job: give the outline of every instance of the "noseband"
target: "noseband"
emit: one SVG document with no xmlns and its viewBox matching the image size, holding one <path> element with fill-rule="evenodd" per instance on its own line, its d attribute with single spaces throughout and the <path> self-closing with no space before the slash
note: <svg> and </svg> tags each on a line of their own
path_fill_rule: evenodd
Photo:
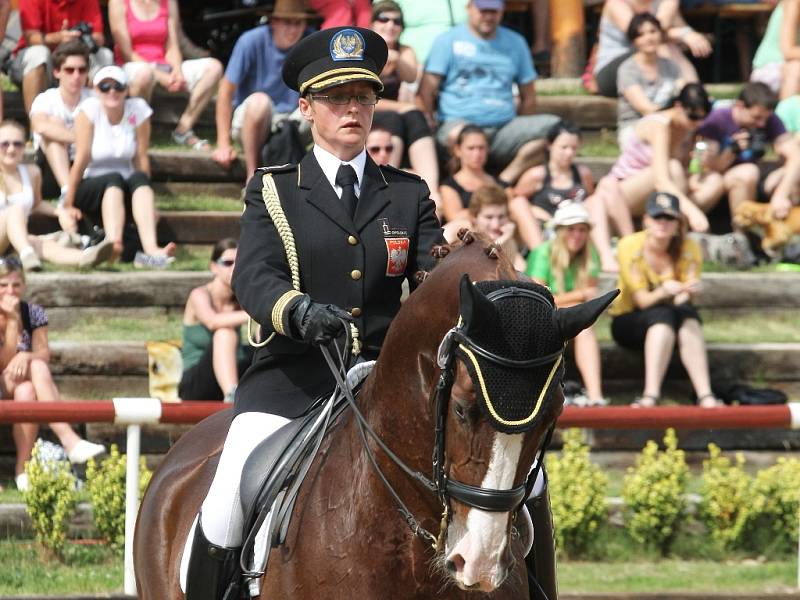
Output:
<svg viewBox="0 0 800 600">
<path fill-rule="evenodd" d="M 438 382 L 433 391 L 436 415 L 435 437 L 432 461 L 432 475 L 430 479 L 421 473 L 410 468 L 386 445 L 368 423 L 358 408 L 351 389 L 345 384 L 344 369 L 341 359 L 347 353 L 337 353 L 341 364 L 336 365 L 327 347 L 321 347 L 322 352 L 337 382 L 337 386 L 343 393 L 355 414 L 367 455 L 375 471 L 394 500 L 412 532 L 432 545 L 434 550 L 440 549 L 449 521 L 451 499 L 477 509 L 493 512 L 510 512 L 515 515 L 530 494 L 542 467 L 544 455 L 551 438 L 555 423 L 551 424 L 539 449 L 535 466 L 523 484 L 507 490 L 479 487 L 448 478 L 445 468 L 446 424 L 448 407 L 455 378 L 456 349 L 472 354 L 501 367 L 515 369 L 529 369 L 553 363 L 549 376 L 540 393 L 539 405 L 553 384 L 561 379 L 559 369 L 563 369 L 563 348 L 544 356 L 521 360 L 501 356 L 476 343 L 459 324 L 447 332 L 438 349 L 437 360 L 440 371 Z M 379 466 L 367 441 L 367 434 L 402 471 L 438 496 L 443 508 L 439 534 L 436 536 L 421 526 L 394 489 Z M 487 298 L 492 301 L 512 296 L 524 296 L 552 307 L 552 302 L 543 295 L 527 288 L 507 287 L 488 293 Z M 558 372 L 559 378 L 553 377 Z"/>
</svg>

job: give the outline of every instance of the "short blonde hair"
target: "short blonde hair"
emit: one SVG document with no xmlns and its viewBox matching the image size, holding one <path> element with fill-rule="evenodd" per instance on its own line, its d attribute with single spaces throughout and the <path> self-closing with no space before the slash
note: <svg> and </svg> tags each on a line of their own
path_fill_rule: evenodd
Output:
<svg viewBox="0 0 800 600">
<path fill-rule="evenodd" d="M 483 208 L 490 206 L 503 206 L 507 207 L 508 200 L 505 191 L 500 187 L 496 185 L 487 185 L 479 188 L 472 193 L 468 207 L 469 213 L 475 218 Z"/>
</svg>

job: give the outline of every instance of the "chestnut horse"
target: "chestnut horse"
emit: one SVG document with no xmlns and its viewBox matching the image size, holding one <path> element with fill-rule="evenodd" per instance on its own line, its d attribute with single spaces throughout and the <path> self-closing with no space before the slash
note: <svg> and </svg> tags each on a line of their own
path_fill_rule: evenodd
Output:
<svg viewBox="0 0 800 600">
<path fill-rule="evenodd" d="M 491 598 L 528 600 L 529 595 L 522 544 L 514 532 L 519 500 L 512 510 L 481 510 L 459 501 L 457 494 L 434 493 L 418 479 L 412 479 L 372 440 L 365 447 L 353 411 L 346 411 L 332 427 L 301 488 L 285 544 L 271 550 L 268 570 L 262 582 L 261 597 L 267 600 L 342 599 L 385 599 L 474 598 L 477 592 L 492 592 Z M 467 232 L 458 246 L 434 248 L 443 259 L 410 296 L 390 326 L 378 361 L 362 387 L 357 403 L 368 425 L 410 470 L 429 474 L 436 441 L 442 439 L 442 480 L 478 493 L 512 494 L 524 490 L 537 452 L 562 410 L 561 353 L 565 341 L 592 323 L 612 298 L 602 298 L 571 309 L 555 311 L 547 304 L 547 321 L 559 332 L 555 353 L 544 369 L 551 374 L 539 398 L 534 426 L 502 434 L 479 403 L 478 381 L 463 360 L 452 360 L 452 386 L 443 401 L 443 439 L 435 435 L 437 386 L 442 372 L 436 353 L 455 325 L 472 319 L 491 302 L 471 285 L 464 285 L 464 273 L 474 282 L 496 282 L 525 285 L 552 304 L 548 289 L 520 278 L 498 248 Z M 227 410 L 203 421 L 177 441 L 158 468 L 142 501 L 135 532 L 134 559 L 140 600 L 180 600 L 179 565 L 189 530 L 212 480 L 231 416 Z M 397 510 L 398 506 L 370 462 L 370 452 L 393 489 L 429 537 L 415 535 Z M 526 341 L 537 337 L 523 318 L 518 323 Z M 458 297 L 472 294 L 470 316 L 465 316 L 464 299 Z M 484 353 L 486 345 L 469 348 Z M 524 397 L 531 406 L 529 386 Z"/>
</svg>

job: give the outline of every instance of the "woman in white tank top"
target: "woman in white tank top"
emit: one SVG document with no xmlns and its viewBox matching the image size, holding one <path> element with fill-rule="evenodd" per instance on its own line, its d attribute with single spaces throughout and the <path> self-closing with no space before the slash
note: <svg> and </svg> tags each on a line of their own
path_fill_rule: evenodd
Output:
<svg viewBox="0 0 800 600">
<path fill-rule="evenodd" d="M 42 269 L 41 259 L 60 264 L 83 267 L 94 266 L 110 258 L 113 251 L 113 243 L 105 241 L 84 250 L 64 246 L 56 240 L 56 236 L 31 236 L 28 231 L 28 217 L 34 212 L 59 218 L 60 225 L 70 229 L 74 227 L 67 214 L 41 201 L 41 172 L 35 164 L 22 164 L 26 136 L 24 127 L 13 121 L 2 121 L 0 125 L 0 254 L 5 253 L 10 246 L 17 252 L 26 271 L 37 271 Z M 70 236 L 57 236 L 65 240 Z"/>
</svg>

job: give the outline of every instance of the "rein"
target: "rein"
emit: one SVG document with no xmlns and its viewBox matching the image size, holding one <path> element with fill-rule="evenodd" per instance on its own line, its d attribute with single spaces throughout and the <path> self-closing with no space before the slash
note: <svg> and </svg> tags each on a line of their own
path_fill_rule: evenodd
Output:
<svg viewBox="0 0 800 600">
<path fill-rule="evenodd" d="M 550 426 L 538 451 L 535 467 L 528 475 L 524 483 L 514 488 L 506 490 L 479 487 L 450 479 L 445 471 L 445 428 L 447 408 L 455 378 L 455 342 L 488 360 L 505 367 L 516 368 L 529 368 L 553 363 L 552 375 L 562 362 L 563 348 L 545 356 L 524 360 L 515 360 L 499 356 L 478 345 L 457 327 L 448 331 L 439 347 L 437 361 L 441 370 L 438 382 L 434 390 L 436 411 L 435 440 L 432 459 L 432 477 L 428 478 L 420 472 L 410 468 L 391 450 L 374 430 L 359 409 L 351 389 L 346 383 L 346 349 L 350 339 L 349 327 L 345 327 L 347 338 L 344 352 L 338 352 L 337 342 L 331 343 L 337 350 L 338 366 L 327 346 L 320 348 L 337 385 L 356 417 L 360 435 L 370 463 L 393 500 L 412 533 L 431 545 L 435 552 L 443 548 L 443 541 L 450 518 L 450 498 L 474 508 L 491 512 L 513 512 L 514 518 L 530 494 L 542 467 L 545 453 L 551 439 L 555 423 Z M 368 442 L 368 435 L 385 454 L 410 478 L 418 482 L 438 497 L 443 509 L 438 535 L 433 534 L 422 526 L 393 487 L 377 462 L 375 455 Z M 527 290 L 511 288 L 496 293 L 493 297 L 510 295 L 516 293 L 536 294 Z"/>
</svg>

